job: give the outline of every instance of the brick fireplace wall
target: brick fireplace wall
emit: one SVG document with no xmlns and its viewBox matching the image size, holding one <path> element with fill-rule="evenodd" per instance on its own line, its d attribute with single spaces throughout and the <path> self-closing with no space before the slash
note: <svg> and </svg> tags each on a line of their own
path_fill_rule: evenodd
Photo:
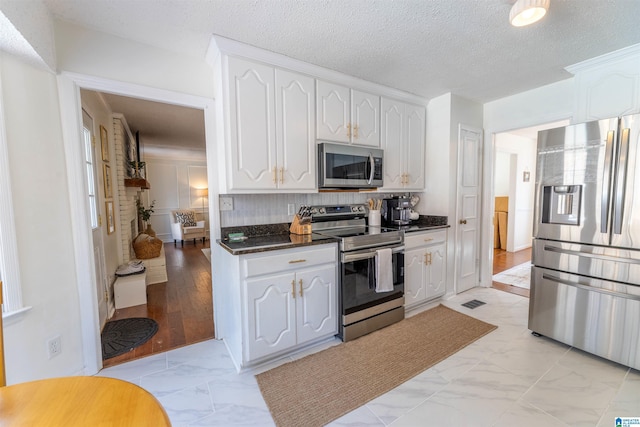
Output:
<svg viewBox="0 0 640 427">
<path fill-rule="evenodd" d="M 125 117 L 115 115 L 113 119 L 114 137 L 115 144 L 117 191 L 119 206 L 118 216 L 119 218 L 118 224 L 120 232 L 123 263 L 125 263 L 136 257 L 133 251 L 132 241 L 138 232 L 138 227 L 136 203 L 140 196 L 140 188 L 125 187 L 124 180 L 127 176 L 127 164 L 126 147 L 134 141 L 133 137 L 124 118 Z"/>
</svg>

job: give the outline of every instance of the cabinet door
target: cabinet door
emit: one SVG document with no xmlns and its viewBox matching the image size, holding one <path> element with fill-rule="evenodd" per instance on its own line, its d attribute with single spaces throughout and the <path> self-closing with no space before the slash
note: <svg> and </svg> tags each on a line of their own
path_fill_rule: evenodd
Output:
<svg viewBox="0 0 640 427">
<path fill-rule="evenodd" d="M 430 254 L 430 263 L 428 267 L 426 297 L 431 298 L 444 295 L 446 288 L 446 244 L 435 245 L 427 249 Z"/>
<path fill-rule="evenodd" d="M 337 299 L 337 266 L 333 264 L 305 270 L 296 274 L 298 294 L 296 298 L 297 324 L 297 340 L 299 344 L 324 336 L 328 336 L 337 333 L 338 318 Z"/>
<path fill-rule="evenodd" d="M 404 188 L 408 190 L 423 190 L 425 186 L 424 164 L 425 160 L 425 134 L 426 130 L 425 125 L 425 108 L 423 107 L 405 104 L 405 139 L 404 152 L 406 168 L 405 166 L 405 173 Z"/>
<path fill-rule="evenodd" d="M 276 126 L 278 181 L 278 189 L 312 190 L 316 188 L 315 120 L 314 112 L 315 104 L 315 97 L 314 78 L 287 71 L 276 69 L 275 74 Z"/>
<path fill-rule="evenodd" d="M 404 104 L 398 101 L 388 99 L 383 97 L 381 100 L 381 147 L 384 151 L 384 189 L 403 189 L 404 161 L 403 151 L 404 131 L 403 121 L 404 119 Z"/>
<path fill-rule="evenodd" d="M 405 295 L 405 305 L 408 307 L 417 303 L 424 301 L 426 294 L 425 265 L 424 261 L 426 250 L 424 247 L 411 250 L 407 250 L 404 257 L 405 261 L 405 275 L 404 279 Z"/>
<path fill-rule="evenodd" d="M 351 140 L 354 144 L 376 147 L 380 147 L 380 98 L 379 96 L 353 90 L 351 92 L 351 121 L 352 125 Z"/>
<path fill-rule="evenodd" d="M 317 80 L 316 116 L 317 130 L 317 139 L 341 142 L 350 142 L 351 131 L 350 128 L 350 92 L 348 88 L 338 85 Z"/>
<path fill-rule="evenodd" d="M 249 280 L 245 282 L 247 333 L 246 341 L 247 361 L 251 361 L 291 347 L 296 344 L 295 303 L 293 296 L 295 285 L 295 273 L 269 276 L 261 279 Z"/>
<path fill-rule="evenodd" d="M 276 189 L 274 174 L 276 166 L 275 122 L 274 113 L 274 68 L 233 57 L 229 57 L 229 76 L 228 80 L 229 98 L 229 118 L 230 122 L 229 137 L 230 164 L 228 170 L 229 190 L 244 189 Z"/>
</svg>

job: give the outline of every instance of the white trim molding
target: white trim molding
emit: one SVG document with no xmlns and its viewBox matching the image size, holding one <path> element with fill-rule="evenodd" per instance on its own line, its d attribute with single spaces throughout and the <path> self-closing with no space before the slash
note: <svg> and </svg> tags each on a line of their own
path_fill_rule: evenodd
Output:
<svg viewBox="0 0 640 427">
<path fill-rule="evenodd" d="M 10 172 L 10 166 L 4 115 L 4 104 L 0 101 L 0 277 L 2 281 L 4 301 L 3 308 L 3 318 L 27 311 L 31 307 L 23 307 L 20 270 L 17 243 L 17 237 L 15 231 L 15 223 Z M 0 94 L 2 91 L 2 82 L 0 77 Z"/>
<path fill-rule="evenodd" d="M 67 169 L 70 199 L 73 206 L 71 222 L 74 233 L 74 251 L 82 332 L 82 346 L 84 365 L 84 375 L 95 375 L 102 367 L 102 361 L 97 301 L 91 233 L 85 187 L 84 168 L 79 157 L 83 152 L 81 134 L 81 108 L 80 89 L 111 93 L 171 104 L 202 109 L 205 117 L 205 132 L 207 143 L 207 160 L 214 170 L 217 148 L 215 138 L 215 103 L 213 99 L 166 90 L 63 71 L 58 76 L 58 84 Z M 211 226 L 219 231 L 220 221 L 217 202 L 218 198 L 217 190 L 218 186 L 217 174 L 211 173 L 208 177 L 211 192 L 210 198 Z"/>
</svg>

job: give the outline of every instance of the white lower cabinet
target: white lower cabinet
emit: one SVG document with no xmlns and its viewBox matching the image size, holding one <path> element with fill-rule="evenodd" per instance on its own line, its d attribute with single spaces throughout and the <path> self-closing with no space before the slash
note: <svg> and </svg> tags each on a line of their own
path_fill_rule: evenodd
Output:
<svg viewBox="0 0 640 427">
<path fill-rule="evenodd" d="M 414 232 L 405 234 L 405 307 L 409 308 L 431 300 L 443 295 L 446 290 L 446 244 L 447 230 L 437 230 L 435 231 Z"/>
<path fill-rule="evenodd" d="M 243 365 L 249 365 L 254 362 L 336 334 L 338 326 L 337 317 L 337 251 L 336 244 L 326 246 L 276 251 L 244 256 L 245 260 L 240 264 L 244 266 L 246 274 L 242 284 L 244 308 L 243 346 L 244 350 Z"/>
</svg>

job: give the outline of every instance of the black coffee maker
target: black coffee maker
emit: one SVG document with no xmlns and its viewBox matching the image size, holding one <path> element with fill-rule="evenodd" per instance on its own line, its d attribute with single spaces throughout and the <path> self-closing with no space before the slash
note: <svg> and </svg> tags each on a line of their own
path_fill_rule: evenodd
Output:
<svg viewBox="0 0 640 427">
<path fill-rule="evenodd" d="M 411 209 L 410 198 L 402 196 L 397 196 L 392 198 L 383 199 L 381 214 L 383 225 L 388 227 L 399 226 L 410 224 L 411 220 L 410 217 Z"/>
</svg>

